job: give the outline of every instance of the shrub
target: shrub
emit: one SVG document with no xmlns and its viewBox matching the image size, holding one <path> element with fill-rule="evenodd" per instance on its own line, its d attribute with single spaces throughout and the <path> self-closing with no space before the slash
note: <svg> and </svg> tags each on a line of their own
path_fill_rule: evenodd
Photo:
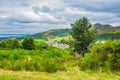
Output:
<svg viewBox="0 0 120 80">
<path fill-rule="evenodd" d="M 106 69 L 111 70 L 116 70 L 120 71 L 120 53 L 116 53 L 114 54 L 109 54 L 108 56 L 108 60 L 105 61 L 106 65 Z"/>
<path fill-rule="evenodd" d="M 47 50 L 49 46 L 50 45 L 48 45 L 44 43 L 37 43 L 36 48 L 38 50 L 42 51 L 43 50 Z"/>
<path fill-rule="evenodd" d="M 10 38 L 12 39 L 7 39 L 1 42 L 0 44 L 0 48 L 3 49 L 14 49 L 22 47 L 21 46 L 20 42 L 16 39 L 14 38 Z"/>
<path fill-rule="evenodd" d="M 119 54 L 120 46 L 120 41 L 118 40 L 110 41 L 112 40 L 107 40 L 104 44 L 102 43 L 94 44 L 93 43 L 89 49 L 89 53 L 86 54 L 85 57 L 81 57 L 79 63 L 80 68 L 83 70 L 89 69 L 94 70 L 99 70 L 100 68 L 104 70 L 120 70 L 120 52 Z"/>
<path fill-rule="evenodd" d="M 24 39 L 22 43 L 22 46 L 24 49 L 31 50 L 35 48 L 34 39 L 32 37 L 28 37 Z"/>
<path fill-rule="evenodd" d="M 44 65 L 45 71 L 52 73 L 55 72 L 59 70 L 65 70 L 65 69 L 64 65 L 58 62 L 57 59 L 53 58 L 49 58 L 51 59 L 47 58 L 49 59 L 44 60 L 43 67 Z"/>
<path fill-rule="evenodd" d="M 91 53 L 87 53 L 85 56 L 80 58 L 80 60 L 79 65 L 82 70 L 88 70 L 86 69 L 94 70 L 98 70 L 100 67 L 101 69 L 101 67 L 103 63 L 102 62 L 102 58 L 101 54 Z"/>
<path fill-rule="evenodd" d="M 51 73 L 55 72 L 59 70 L 65 70 L 64 63 L 60 61 L 59 62 L 59 58 L 61 59 L 65 59 L 62 57 L 69 55 L 66 52 L 68 51 L 64 51 L 64 50 L 52 47 L 48 50 L 50 51 L 42 50 L 44 51 L 34 50 L 26 50 L 22 49 L 8 50 L 0 50 L 0 68 L 4 69 L 19 70 L 34 71 L 42 71 L 51 72 Z M 59 53 L 60 50 L 60 55 Z M 54 50 L 55 48 L 55 52 Z"/>
</svg>

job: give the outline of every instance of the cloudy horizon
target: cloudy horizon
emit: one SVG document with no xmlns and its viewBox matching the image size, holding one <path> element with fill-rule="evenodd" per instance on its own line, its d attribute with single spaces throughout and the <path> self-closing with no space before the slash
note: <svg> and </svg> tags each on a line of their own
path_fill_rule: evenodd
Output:
<svg viewBox="0 0 120 80">
<path fill-rule="evenodd" d="M 96 23 L 109 24 L 117 26 L 120 25 L 120 8 L 119 10 L 120 4 L 120 0 L 68 0 L 70 1 L 66 0 L 30 0 L 0 0 L 0 34 L 16 33 L 25 34 L 31 34 L 40 32 L 52 29 L 63 28 L 70 28 L 70 24 L 74 22 L 77 19 L 84 17 L 88 17 L 88 18 L 92 24 Z"/>
</svg>

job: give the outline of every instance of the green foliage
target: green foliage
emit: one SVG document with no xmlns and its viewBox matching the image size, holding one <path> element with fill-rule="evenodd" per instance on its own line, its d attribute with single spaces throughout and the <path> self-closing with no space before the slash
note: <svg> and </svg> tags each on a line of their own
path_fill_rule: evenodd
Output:
<svg viewBox="0 0 120 80">
<path fill-rule="evenodd" d="M 53 58 L 47 58 L 50 60 L 44 60 L 43 67 L 44 65 L 45 71 L 49 72 L 53 73 L 51 72 L 56 72 L 58 70 L 65 70 L 65 68 L 63 64 L 58 62 L 57 59 Z"/>
<path fill-rule="evenodd" d="M 0 42 L 0 48 L 3 49 L 11 49 L 20 48 L 21 46 L 20 42 L 16 39 L 14 38 L 10 38 L 12 39 L 7 39 Z"/>
<path fill-rule="evenodd" d="M 93 70 L 100 70 L 100 69 L 109 71 L 110 70 L 118 70 L 119 72 L 120 68 L 120 40 L 116 40 L 112 41 L 111 40 L 107 40 L 107 41 L 104 42 L 106 43 L 102 43 L 92 44 L 90 48 L 89 49 L 89 53 L 86 54 L 85 57 L 81 57 L 79 65 L 82 70 L 90 69 Z"/>
<path fill-rule="evenodd" d="M 20 42 L 16 39 L 15 39 L 11 38 L 13 39 L 9 39 L 2 41 L 1 40 L 0 46 L 1 50 L 0 51 L 0 68 L 3 69 L 18 70 L 35 71 L 46 71 L 51 73 L 63 70 L 66 70 L 66 67 L 65 67 L 68 63 L 73 62 L 72 65 L 76 65 L 79 64 L 81 70 L 91 70 L 110 71 L 108 70 L 117 71 L 115 70 L 120 71 L 120 40 L 106 40 L 105 43 L 93 43 L 88 46 L 90 47 L 86 47 L 88 51 L 88 53 L 86 53 L 84 57 L 80 56 L 80 60 L 79 61 L 79 56 L 77 57 L 72 57 L 71 54 L 71 49 L 62 49 L 54 47 L 50 45 L 48 45 L 42 42 L 33 42 L 35 41 L 31 38 L 27 38 L 23 40 L 22 45 L 24 44 L 25 49 L 20 49 L 21 46 Z M 66 43 L 65 40 L 61 40 L 61 42 Z M 24 50 L 26 49 L 31 49 L 29 50 Z M 68 42 L 71 43 L 71 41 Z M 19 49 L 17 49 L 18 47 Z M 7 50 L 4 50 L 5 49 Z"/>
<path fill-rule="evenodd" d="M 82 70 L 88 70 L 86 69 L 95 70 L 99 70 L 99 69 L 102 65 L 102 55 L 100 54 L 92 53 L 89 53 L 85 54 L 85 56 L 80 58 L 80 62 L 79 65 Z"/>
<path fill-rule="evenodd" d="M 58 40 L 59 43 L 68 44 L 70 45 L 72 40 L 67 40 L 63 38 L 63 40 L 62 38 L 59 42 Z"/>
<path fill-rule="evenodd" d="M 43 50 L 47 50 L 49 46 L 46 44 L 42 42 L 41 43 L 37 43 L 36 47 L 34 47 L 38 50 L 42 51 Z"/>
<path fill-rule="evenodd" d="M 119 53 L 120 51 L 120 40 L 106 40 L 106 42 L 105 40 L 103 44 L 102 42 L 100 43 L 94 44 L 93 43 L 89 49 L 91 51 L 95 53 L 105 54 L 114 53 Z"/>
<path fill-rule="evenodd" d="M 52 58 L 56 58 L 59 57 L 64 58 L 69 56 L 69 52 L 68 54 L 69 51 L 60 49 L 58 48 L 52 47 L 48 47 L 50 48 L 41 52 L 45 53 L 40 56 L 51 58 L 52 56 Z"/>
<path fill-rule="evenodd" d="M 71 24 L 72 28 L 71 33 L 70 33 L 73 38 L 74 39 L 73 44 L 74 51 L 78 52 L 78 53 L 83 55 L 84 57 L 84 54 L 87 50 L 90 43 L 93 42 L 95 34 L 94 35 L 95 31 L 93 30 L 91 30 L 92 25 L 91 24 L 87 18 L 84 17 L 80 19 L 75 22 L 76 23 Z"/>
<path fill-rule="evenodd" d="M 112 40 L 116 39 L 120 39 L 120 33 L 108 33 L 104 34 L 98 34 L 97 39 L 107 40 L 108 39 L 112 39 Z"/>
<path fill-rule="evenodd" d="M 4 69 L 17 70 L 35 71 L 46 71 L 52 73 L 58 71 L 65 70 L 64 64 L 64 60 L 68 58 L 70 55 L 69 53 L 71 52 L 67 49 L 64 50 L 57 48 L 47 45 L 43 44 L 39 44 L 39 48 L 38 48 L 34 50 L 26 50 L 22 49 L 6 50 L 0 50 L 0 68 Z M 46 48 L 43 47 L 48 47 Z"/>
<path fill-rule="evenodd" d="M 107 61 L 105 62 L 106 64 L 106 68 L 113 70 L 115 70 L 120 71 L 120 53 L 116 53 L 114 54 L 109 54 L 108 57 Z"/>
<path fill-rule="evenodd" d="M 32 37 L 28 37 L 24 39 L 22 43 L 22 47 L 25 49 L 31 50 L 35 48 L 34 39 Z"/>
</svg>

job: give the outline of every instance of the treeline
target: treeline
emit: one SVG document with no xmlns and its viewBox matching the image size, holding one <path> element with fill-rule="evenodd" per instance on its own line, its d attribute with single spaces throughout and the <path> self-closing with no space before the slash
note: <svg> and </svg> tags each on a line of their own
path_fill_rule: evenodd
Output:
<svg viewBox="0 0 120 80">
<path fill-rule="evenodd" d="M 20 42 L 19 40 L 15 38 L 11 38 L 0 41 L 0 49 L 16 49 L 17 48 L 26 49 L 30 50 L 35 49 L 35 44 L 36 46 L 34 39 L 31 37 L 27 37 L 22 40 Z"/>
</svg>

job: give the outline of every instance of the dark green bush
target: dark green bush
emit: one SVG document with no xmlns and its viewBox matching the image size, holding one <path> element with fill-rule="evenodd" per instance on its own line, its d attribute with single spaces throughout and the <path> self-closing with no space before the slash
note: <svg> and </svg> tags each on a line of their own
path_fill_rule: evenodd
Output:
<svg viewBox="0 0 120 80">
<path fill-rule="evenodd" d="M 28 37 L 23 40 L 22 45 L 23 49 L 31 50 L 35 48 L 35 46 L 34 39 L 32 37 Z"/>
</svg>

